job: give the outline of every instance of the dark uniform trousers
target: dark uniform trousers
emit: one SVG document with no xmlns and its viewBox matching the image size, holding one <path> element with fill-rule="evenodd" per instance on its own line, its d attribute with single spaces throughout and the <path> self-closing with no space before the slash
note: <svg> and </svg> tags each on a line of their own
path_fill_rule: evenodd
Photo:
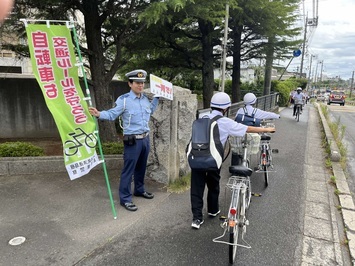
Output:
<svg viewBox="0 0 355 266">
<path fill-rule="evenodd" d="M 132 176 L 134 176 L 134 193 L 141 194 L 145 192 L 144 185 L 144 179 L 146 171 L 147 161 L 149 153 L 150 147 L 150 140 L 148 135 L 144 139 L 137 139 L 135 144 L 131 146 L 124 144 L 124 166 L 122 170 L 121 175 L 119 187 L 119 191 L 120 203 L 132 202 L 132 195 L 131 188 Z"/>
<path fill-rule="evenodd" d="M 192 211 L 193 215 L 193 219 L 197 219 L 202 220 L 203 218 L 202 212 L 203 206 L 203 199 L 204 191 L 206 184 L 208 189 L 207 198 L 207 211 L 210 213 L 214 213 L 218 212 L 219 208 L 219 203 L 218 198 L 219 200 L 220 186 L 219 182 L 220 180 L 220 168 L 219 170 L 209 171 L 205 171 L 191 170 L 191 188 L 190 190 Z"/>
</svg>

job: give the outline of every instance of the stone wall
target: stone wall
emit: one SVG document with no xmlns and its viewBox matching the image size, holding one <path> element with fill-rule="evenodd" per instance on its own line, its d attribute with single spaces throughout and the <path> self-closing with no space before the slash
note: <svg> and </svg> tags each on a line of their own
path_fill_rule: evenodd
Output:
<svg viewBox="0 0 355 266">
<path fill-rule="evenodd" d="M 150 133 L 151 150 L 148 162 L 147 176 L 159 182 L 167 184 L 186 174 L 190 171 L 186 157 L 185 149 L 190 139 L 191 133 L 191 126 L 196 116 L 197 104 L 197 96 L 189 90 L 174 86 L 174 100 L 172 101 L 162 98 L 160 98 L 159 104 L 157 110 L 152 116 L 150 124 L 151 134 Z"/>
</svg>

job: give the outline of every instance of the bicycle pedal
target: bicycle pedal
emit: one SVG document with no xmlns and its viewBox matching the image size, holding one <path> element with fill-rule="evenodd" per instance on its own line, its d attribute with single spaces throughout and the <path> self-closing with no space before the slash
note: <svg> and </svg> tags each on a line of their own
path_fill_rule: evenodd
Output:
<svg viewBox="0 0 355 266">
<path fill-rule="evenodd" d="M 222 221 L 226 220 L 228 218 L 226 216 L 222 215 L 220 215 L 219 219 Z"/>
<path fill-rule="evenodd" d="M 259 193 L 252 192 L 251 195 L 257 197 L 261 197 L 262 195 L 263 194 Z"/>
<path fill-rule="evenodd" d="M 272 149 L 272 153 L 279 153 L 279 150 L 277 149 Z"/>
</svg>

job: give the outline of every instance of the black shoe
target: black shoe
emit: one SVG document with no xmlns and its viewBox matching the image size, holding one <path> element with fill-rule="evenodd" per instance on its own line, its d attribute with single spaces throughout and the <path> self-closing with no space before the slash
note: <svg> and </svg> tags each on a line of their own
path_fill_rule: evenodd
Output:
<svg viewBox="0 0 355 266">
<path fill-rule="evenodd" d="M 152 199 L 154 198 L 154 194 L 148 192 L 144 192 L 141 194 L 134 193 L 134 196 L 141 197 L 143 197 L 147 199 Z"/>
<path fill-rule="evenodd" d="M 127 202 L 125 203 L 121 203 L 121 206 L 125 207 L 125 209 L 127 209 L 129 211 L 136 211 L 138 208 L 136 205 L 131 202 Z"/>
</svg>

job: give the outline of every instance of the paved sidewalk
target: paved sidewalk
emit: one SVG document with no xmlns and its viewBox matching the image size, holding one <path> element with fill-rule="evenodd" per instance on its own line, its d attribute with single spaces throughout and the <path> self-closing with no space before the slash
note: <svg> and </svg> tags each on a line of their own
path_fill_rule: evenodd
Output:
<svg viewBox="0 0 355 266">
<path fill-rule="evenodd" d="M 341 218 L 336 207 L 338 204 L 334 193 L 335 187 L 330 182 L 331 172 L 325 168 L 325 155 L 322 138 L 320 121 L 318 111 L 314 106 L 309 109 L 310 114 L 309 116 L 307 137 L 306 163 L 304 176 L 306 179 L 306 198 L 303 235 L 304 233 L 302 252 L 302 265 L 344 265 L 342 255 L 341 244 L 344 240 L 344 235 L 339 228 L 337 217 Z M 339 223 L 343 222 L 340 219 Z"/>
<path fill-rule="evenodd" d="M 0 265 L 72 265 L 78 262 L 122 233 L 130 229 L 132 223 L 141 220 L 155 212 L 156 208 L 170 196 L 163 185 L 151 181 L 147 182 L 147 190 L 154 193 L 156 198 L 152 201 L 134 197 L 134 201 L 140 209 L 138 212 L 128 212 L 118 205 L 117 191 L 119 171 L 110 171 L 110 183 L 117 210 L 118 220 L 113 220 L 107 189 L 102 172 L 94 172 L 82 178 L 72 181 L 61 173 L 8 176 L 0 176 Z M 295 265 L 352 265 L 346 243 L 346 235 L 350 240 L 355 230 L 352 229 L 355 219 L 352 199 L 350 203 L 346 180 L 342 178 L 339 163 L 333 161 L 333 172 L 325 168 L 325 154 L 321 131 L 322 125 L 317 108 L 309 104 L 309 123 L 307 135 L 306 161 L 304 175 L 306 182 L 305 191 L 306 205 L 300 208 L 304 208 L 303 227 L 299 229 L 303 234 L 303 244 L 298 248 L 302 256 Z M 15 236 L 26 236 L 26 241 L 23 245 L 11 246 L 7 242 Z M 337 187 L 341 192 L 340 199 L 334 194 L 335 186 L 329 183 L 330 177 L 334 174 L 337 178 Z M 355 254 L 352 241 L 349 242 L 351 257 Z M 343 220 L 349 230 L 344 233 Z M 342 212 L 338 211 L 337 206 L 342 206 Z"/>
</svg>

